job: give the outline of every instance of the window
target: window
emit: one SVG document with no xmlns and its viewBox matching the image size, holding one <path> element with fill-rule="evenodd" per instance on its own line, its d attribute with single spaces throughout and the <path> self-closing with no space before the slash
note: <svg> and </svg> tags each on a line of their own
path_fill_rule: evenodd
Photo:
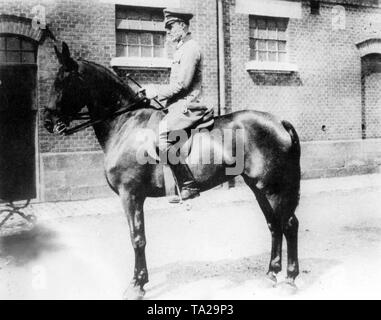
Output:
<svg viewBox="0 0 381 320">
<path fill-rule="evenodd" d="M 20 38 L 22 37 L 10 36 L 0 36 L 0 64 L 32 64 L 36 63 L 36 46 L 33 42 Z"/>
<path fill-rule="evenodd" d="M 123 57 L 146 58 L 163 58 L 165 55 L 165 34 L 163 21 L 164 21 L 163 9 L 159 8 L 122 7 L 117 5 L 116 16 L 116 57 Z"/>
<path fill-rule="evenodd" d="M 250 16 L 250 59 L 255 61 L 264 62 L 271 62 L 286 63 L 286 34 L 288 19 L 286 18 L 276 18 L 258 17 Z"/>
<path fill-rule="evenodd" d="M 164 35 L 160 33 L 156 32 L 147 32 L 125 31 L 117 31 L 117 52 L 116 57 L 124 57 L 164 57 Z"/>
</svg>

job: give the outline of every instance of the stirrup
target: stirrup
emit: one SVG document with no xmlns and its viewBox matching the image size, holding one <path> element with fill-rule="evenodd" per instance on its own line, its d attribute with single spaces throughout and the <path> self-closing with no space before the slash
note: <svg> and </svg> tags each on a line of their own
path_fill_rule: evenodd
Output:
<svg viewBox="0 0 381 320">
<path fill-rule="evenodd" d="M 195 198 L 199 196 L 200 196 L 199 189 L 197 188 L 190 188 L 184 187 L 181 191 L 180 196 L 175 196 L 169 199 L 169 203 L 180 203 L 183 201 Z"/>
</svg>

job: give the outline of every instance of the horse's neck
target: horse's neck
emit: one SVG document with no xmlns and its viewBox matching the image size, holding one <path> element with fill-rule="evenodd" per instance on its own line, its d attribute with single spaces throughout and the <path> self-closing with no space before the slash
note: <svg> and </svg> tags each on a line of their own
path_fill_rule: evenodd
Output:
<svg viewBox="0 0 381 320">
<path fill-rule="evenodd" d="M 99 108 L 105 108 L 109 107 L 108 105 L 94 104 L 89 107 L 89 112 L 91 120 L 96 121 L 100 119 L 104 118 L 104 120 L 100 122 L 94 123 L 93 127 L 95 134 L 103 150 L 105 150 L 106 146 L 108 142 L 111 138 L 114 132 L 118 131 L 126 120 L 129 118 L 130 114 L 126 113 L 115 117 L 104 117 L 100 111 L 99 113 Z M 119 108 L 115 108 L 109 112 L 116 112 Z"/>
<path fill-rule="evenodd" d="M 120 116 L 114 118 L 109 116 L 117 111 L 133 103 L 132 94 L 132 90 L 123 86 L 121 82 L 109 76 L 104 75 L 104 80 L 98 70 L 94 71 L 91 66 L 87 65 L 85 69 L 85 73 L 92 89 L 90 91 L 90 101 L 87 105 L 91 120 L 96 121 L 100 119 L 105 119 L 104 121 L 97 123 L 93 126 L 95 134 L 102 148 L 105 149 L 113 131 L 117 130 L 123 124 Z M 125 121 L 126 115 L 122 116 Z"/>
</svg>

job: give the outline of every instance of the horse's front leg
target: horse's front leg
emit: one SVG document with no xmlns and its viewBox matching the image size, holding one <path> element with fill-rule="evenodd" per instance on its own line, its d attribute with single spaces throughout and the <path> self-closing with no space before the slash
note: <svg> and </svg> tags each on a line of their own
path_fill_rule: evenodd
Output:
<svg viewBox="0 0 381 320">
<path fill-rule="evenodd" d="M 146 241 L 144 225 L 144 217 L 143 206 L 145 197 L 136 194 L 136 192 L 124 189 L 119 192 L 121 198 L 123 207 L 129 224 L 131 240 L 135 255 L 135 259 L 134 276 L 129 286 L 124 295 L 126 299 L 142 299 L 145 293 L 144 286 L 148 281 L 148 273 L 146 263 L 145 251 Z"/>
</svg>

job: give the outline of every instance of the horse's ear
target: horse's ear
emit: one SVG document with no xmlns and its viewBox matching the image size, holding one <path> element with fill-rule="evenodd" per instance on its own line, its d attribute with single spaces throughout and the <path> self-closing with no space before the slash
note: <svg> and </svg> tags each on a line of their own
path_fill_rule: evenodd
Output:
<svg viewBox="0 0 381 320">
<path fill-rule="evenodd" d="M 67 46 L 66 42 L 62 42 L 62 56 L 67 59 L 70 58 L 70 51 L 68 45 Z"/>
<path fill-rule="evenodd" d="M 61 56 L 62 64 L 67 70 L 74 70 L 78 69 L 78 65 L 76 61 L 70 56 L 70 51 L 68 45 L 64 42 L 62 42 L 62 52 Z"/>
<path fill-rule="evenodd" d="M 58 60 L 60 63 L 61 65 L 62 63 L 62 55 L 59 51 L 56 45 L 54 45 L 54 49 Z"/>
</svg>

